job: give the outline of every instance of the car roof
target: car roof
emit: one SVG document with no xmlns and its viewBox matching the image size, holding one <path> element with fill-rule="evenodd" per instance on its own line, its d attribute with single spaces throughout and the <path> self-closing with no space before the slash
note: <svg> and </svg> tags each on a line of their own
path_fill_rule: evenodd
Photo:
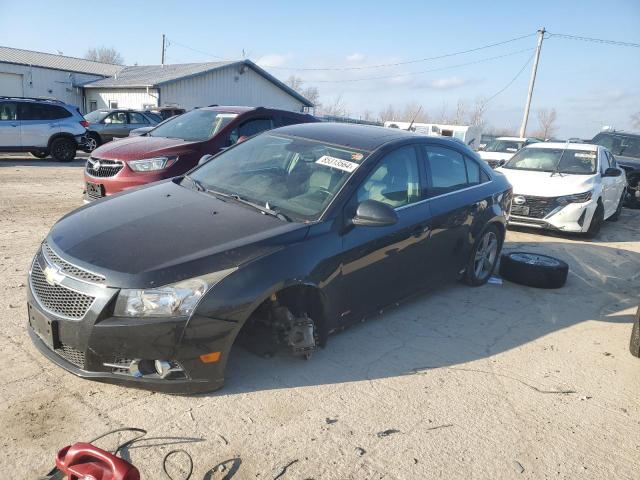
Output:
<svg viewBox="0 0 640 480">
<path fill-rule="evenodd" d="M 202 107 L 197 110 L 206 110 L 217 111 L 227 113 L 233 113 L 240 114 L 248 112 L 256 109 L 259 107 L 235 106 L 212 106 L 210 107 Z"/>
<path fill-rule="evenodd" d="M 324 122 L 297 124 L 279 128 L 272 131 L 279 133 L 305 138 L 322 142 L 345 146 L 361 150 L 372 151 L 384 144 L 394 140 L 409 138 L 427 138 L 423 135 L 419 135 L 405 130 L 366 125 Z"/>
<path fill-rule="evenodd" d="M 552 149 L 569 149 L 576 150 L 593 151 L 597 151 L 599 146 L 595 144 L 584 143 L 568 142 L 538 142 L 525 146 L 529 149 L 533 148 Z"/>
</svg>

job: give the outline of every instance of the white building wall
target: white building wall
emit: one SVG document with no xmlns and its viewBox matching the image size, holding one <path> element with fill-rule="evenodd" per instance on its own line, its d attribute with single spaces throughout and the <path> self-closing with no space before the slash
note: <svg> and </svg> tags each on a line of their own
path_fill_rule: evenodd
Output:
<svg viewBox="0 0 640 480">
<path fill-rule="evenodd" d="M 224 105 L 260 106 L 300 112 L 304 104 L 248 67 L 244 67 L 244 71 L 241 75 L 239 67 L 235 65 L 196 76 L 171 82 L 160 86 L 160 98 L 161 106 L 176 105 L 189 109 L 196 107 L 202 107 L 213 104 Z"/>
<path fill-rule="evenodd" d="M 110 108 L 110 102 L 117 102 L 117 108 L 143 109 L 146 106 L 158 106 L 158 92 L 154 89 L 137 89 L 133 88 L 113 89 L 100 89 L 86 88 L 85 91 L 87 109 L 89 109 L 92 101 L 95 101 L 98 109 Z"/>
<path fill-rule="evenodd" d="M 79 107 L 83 112 L 83 95 L 82 88 L 73 85 L 80 85 L 90 81 L 101 79 L 103 77 L 96 75 L 77 73 L 67 71 L 13 64 L 0 62 L 0 73 L 16 74 L 22 76 L 22 96 L 29 97 L 33 97 L 54 98 Z M 0 91 L 0 96 L 7 94 L 16 94 L 12 92 L 4 92 Z"/>
</svg>

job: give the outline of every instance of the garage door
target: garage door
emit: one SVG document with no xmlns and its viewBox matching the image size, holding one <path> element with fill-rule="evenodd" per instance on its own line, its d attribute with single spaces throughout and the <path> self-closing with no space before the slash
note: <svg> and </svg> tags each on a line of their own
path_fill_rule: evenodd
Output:
<svg viewBox="0 0 640 480">
<path fill-rule="evenodd" d="M 16 96 L 20 97 L 23 96 L 23 82 L 22 75 L 18 74 L 8 73 L 4 73 L 0 72 L 0 96 Z"/>
</svg>

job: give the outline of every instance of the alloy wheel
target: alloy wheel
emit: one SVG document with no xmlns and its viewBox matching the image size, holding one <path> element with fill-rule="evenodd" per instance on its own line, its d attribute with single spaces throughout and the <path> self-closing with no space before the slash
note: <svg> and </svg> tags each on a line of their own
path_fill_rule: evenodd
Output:
<svg viewBox="0 0 640 480">
<path fill-rule="evenodd" d="M 496 261 L 498 251 L 499 243 L 497 236 L 493 231 L 488 231 L 483 236 L 477 248 L 474 260 L 474 272 L 477 279 L 483 279 L 489 275 L 493 269 Z"/>
</svg>

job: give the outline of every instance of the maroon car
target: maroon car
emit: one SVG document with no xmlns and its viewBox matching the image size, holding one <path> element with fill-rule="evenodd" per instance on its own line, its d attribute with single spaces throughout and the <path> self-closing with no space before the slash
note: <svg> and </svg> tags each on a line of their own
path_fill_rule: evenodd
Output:
<svg viewBox="0 0 640 480">
<path fill-rule="evenodd" d="M 167 121 L 142 136 L 130 137 L 105 144 L 93 151 L 87 162 L 84 175 L 86 188 L 85 200 L 90 201 L 148 183 L 184 174 L 196 165 L 201 157 L 206 154 L 214 154 L 234 144 L 240 139 L 274 128 L 294 124 L 320 121 L 311 115 L 260 107 L 217 106 L 195 109 Z"/>
</svg>

